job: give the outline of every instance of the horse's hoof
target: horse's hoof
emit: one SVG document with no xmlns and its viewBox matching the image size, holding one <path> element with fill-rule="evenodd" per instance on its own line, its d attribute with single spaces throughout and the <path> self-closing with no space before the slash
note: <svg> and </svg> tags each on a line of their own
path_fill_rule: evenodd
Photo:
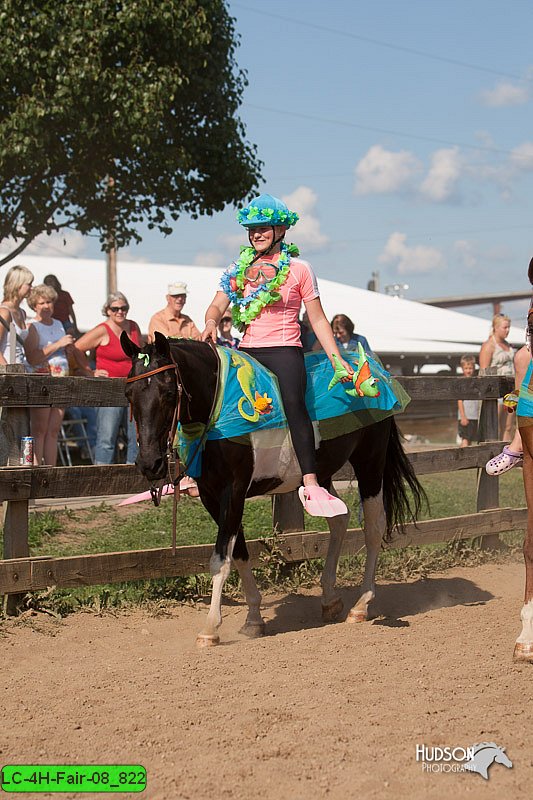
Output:
<svg viewBox="0 0 533 800">
<path fill-rule="evenodd" d="M 341 598 L 337 597 L 330 603 L 326 605 L 322 603 L 322 621 L 326 623 L 336 622 L 342 613 L 343 609 L 343 602 Z"/>
<path fill-rule="evenodd" d="M 359 623 L 367 621 L 368 617 L 367 611 L 360 609 L 351 609 L 346 618 L 346 623 L 351 624 Z"/>
<path fill-rule="evenodd" d="M 238 632 L 250 638 L 262 638 L 265 634 L 265 622 L 259 623 L 245 623 Z"/>
<path fill-rule="evenodd" d="M 203 648 L 215 646 L 219 644 L 220 640 L 219 636 L 215 634 L 198 634 L 197 636 L 196 643 L 199 648 Z"/>
<path fill-rule="evenodd" d="M 513 661 L 516 662 L 529 663 L 533 663 L 533 643 L 528 643 L 516 642 L 513 655 Z"/>
</svg>

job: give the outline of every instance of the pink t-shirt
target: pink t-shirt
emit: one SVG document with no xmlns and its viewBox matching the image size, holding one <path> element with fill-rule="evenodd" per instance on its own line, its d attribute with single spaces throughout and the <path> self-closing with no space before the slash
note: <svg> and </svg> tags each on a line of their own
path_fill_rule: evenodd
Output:
<svg viewBox="0 0 533 800">
<path fill-rule="evenodd" d="M 280 288 L 281 300 L 263 308 L 261 312 L 247 327 L 241 342 L 242 347 L 301 346 L 301 334 L 298 320 L 302 302 L 308 302 L 319 297 L 319 293 L 316 277 L 308 262 L 292 257 L 290 263 L 290 270 L 286 281 Z M 255 287 L 245 285 L 245 296 Z"/>
</svg>

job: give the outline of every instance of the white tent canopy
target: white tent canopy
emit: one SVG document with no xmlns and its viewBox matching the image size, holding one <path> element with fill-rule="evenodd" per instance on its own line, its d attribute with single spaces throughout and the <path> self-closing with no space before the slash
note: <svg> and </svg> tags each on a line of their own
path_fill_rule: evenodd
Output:
<svg viewBox="0 0 533 800">
<path fill-rule="evenodd" d="M 476 353 L 489 334 L 490 322 L 481 318 L 394 297 L 319 278 L 322 303 L 329 320 L 337 313 L 347 314 L 354 322 L 356 331 L 366 336 L 376 353 L 459 355 L 463 353 Z M 146 332 L 151 314 L 165 306 L 168 283 L 183 281 L 188 285 L 188 296 L 185 311 L 195 322 L 198 328 L 202 329 L 205 310 L 218 287 L 221 269 L 189 265 L 159 264 L 118 259 L 117 284 L 130 303 L 130 317 L 138 322 L 142 331 Z M 101 309 L 106 297 L 106 266 L 103 260 L 40 256 L 23 256 L 10 263 L 3 271 L 16 264 L 24 264 L 35 274 L 35 283 L 40 283 L 46 274 L 53 273 L 74 299 L 78 325 L 81 330 L 88 330 L 103 320 Z M 523 328 L 512 327 L 509 340 L 520 346 L 524 341 Z"/>
</svg>

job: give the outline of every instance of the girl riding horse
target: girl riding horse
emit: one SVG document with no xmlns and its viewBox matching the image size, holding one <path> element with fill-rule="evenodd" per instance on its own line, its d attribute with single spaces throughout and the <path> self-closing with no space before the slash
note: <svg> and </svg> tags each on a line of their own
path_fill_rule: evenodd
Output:
<svg viewBox="0 0 533 800">
<path fill-rule="evenodd" d="M 300 326 L 298 321 L 300 309 L 303 301 L 312 328 L 335 370 L 334 357 L 338 358 L 348 374 L 343 380 L 348 381 L 353 374 L 352 366 L 342 358 L 321 304 L 316 278 L 310 265 L 297 257 L 299 253 L 295 245 L 287 245 L 284 240 L 287 230 L 298 221 L 298 214 L 290 211 L 282 200 L 263 193 L 238 213 L 238 220 L 247 230 L 250 247 L 243 248 L 239 259 L 224 272 L 219 289 L 207 310 L 202 339 L 216 342 L 217 327 L 231 304 L 234 323 L 244 334 L 239 349 L 251 355 L 276 375 L 293 445 L 301 469 L 303 485 L 298 493 L 306 511 L 311 515 L 331 517 L 347 513 L 346 504 L 319 485 L 317 476 L 314 431 L 305 403 L 306 377 Z"/>
</svg>

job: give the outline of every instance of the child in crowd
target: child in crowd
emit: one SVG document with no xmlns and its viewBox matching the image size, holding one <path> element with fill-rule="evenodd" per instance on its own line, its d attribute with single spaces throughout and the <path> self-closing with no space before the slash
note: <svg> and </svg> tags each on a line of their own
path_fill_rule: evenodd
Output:
<svg viewBox="0 0 533 800">
<path fill-rule="evenodd" d="M 480 400 L 458 400 L 458 435 L 461 440 L 461 447 L 469 446 L 477 438 L 480 407 Z M 475 358 L 471 355 L 463 355 L 460 360 L 460 364 L 464 377 L 473 377 L 475 369 Z"/>
</svg>

